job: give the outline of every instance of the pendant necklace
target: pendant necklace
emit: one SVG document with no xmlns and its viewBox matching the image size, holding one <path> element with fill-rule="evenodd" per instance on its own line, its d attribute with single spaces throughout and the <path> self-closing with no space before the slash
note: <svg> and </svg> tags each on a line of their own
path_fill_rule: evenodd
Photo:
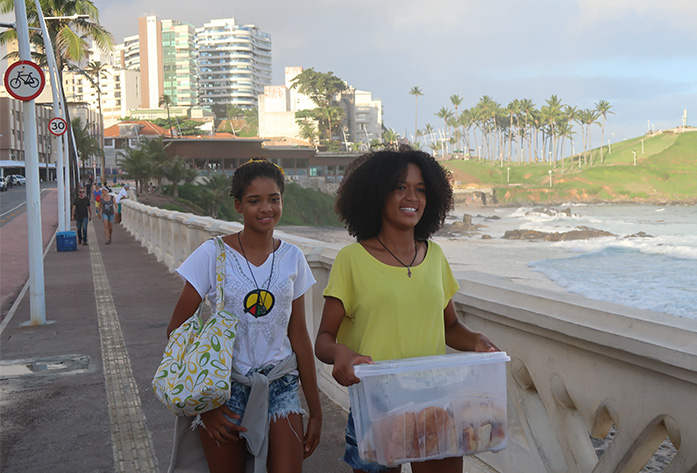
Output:
<svg viewBox="0 0 697 473">
<path fill-rule="evenodd" d="M 378 243 L 393 257 L 401 264 L 407 268 L 408 272 L 408 277 L 411 277 L 411 267 L 414 263 L 416 259 L 418 251 L 418 247 L 415 239 L 415 251 L 414 256 L 410 264 L 408 265 L 403 262 L 393 253 L 387 247 L 379 238 L 380 237 L 376 236 Z"/>
<path fill-rule="evenodd" d="M 269 292 L 275 260 L 275 249 L 272 248 L 272 265 L 266 290 L 260 288 L 255 278 L 250 262 L 246 256 L 245 251 L 241 243 L 240 232 L 237 232 L 237 238 L 242 254 L 246 262 L 256 288 L 248 293 L 244 299 L 244 312 L 248 313 L 257 318 L 262 317 L 268 314 L 274 306 L 275 300 L 273 293 Z M 275 246 L 275 241 L 272 239 L 273 246 Z"/>
</svg>

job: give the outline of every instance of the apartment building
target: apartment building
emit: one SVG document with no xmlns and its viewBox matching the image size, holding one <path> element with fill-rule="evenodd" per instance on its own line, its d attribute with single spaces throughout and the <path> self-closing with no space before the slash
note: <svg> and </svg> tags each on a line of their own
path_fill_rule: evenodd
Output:
<svg viewBox="0 0 697 473">
<path fill-rule="evenodd" d="M 197 54 L 196 47 L 196 30 L 192 25 L 174 20 L 162 20 L 163 93 L 169 97 L 173 106 L 188 107 L 198 105 L 198 81 L 196 63 Z"/>
<path fill-rule="evenodd" d="M 259 95 L 264 94 L 264 87 L 272 84 L 271 36 L 253 25 L 237 25 L 234 18 L 213 20 L 196 30 L 198 56 L 199 100 L 200 105 L 207 106 L 233 104 L 245 109 L 257 107 Z"/>
<path fill-rule="evenodd" d="M 16 173 L 24 175 L 25 160 L 23 107 L 24 103 L 9 96 L 2 87 L 0 91 L 0 167 L 8 170 L 7 174 Z M 38 157 L 41 179 L 47 179 L 47 168 L 51 168 L 51 163 L 54 163 L 48 179 L 54 178 L 55 170 L 55 164 L 51 154 L 52 153 L 54 136 L 49 132 L 48 122 L 53 116 L 52 108 L 44 106 L 36 105 L 36 116 L 38 143 Z"/>
</svg>

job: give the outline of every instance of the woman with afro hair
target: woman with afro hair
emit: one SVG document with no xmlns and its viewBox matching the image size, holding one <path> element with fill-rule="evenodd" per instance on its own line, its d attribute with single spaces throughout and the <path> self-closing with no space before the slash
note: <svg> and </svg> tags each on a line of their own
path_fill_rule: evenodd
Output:
<svg viewBox="0 0 697 473">
<path fill-rule="evenodd" d="M 315 344 L 315 355 L 323 362 L 334 365 L 332 375 L 340 385 L 349 386 L 359 382 L 353 371 L 353 365 L 383 360 L 445 354 L 446 345 L 460 351 L 495 351 L 499 350 L 486 335 L 472 330 L 459 321 L 452 300 L 459 287 L 439 245 L 428 239 L 440 228 L 453 203 L 452 190 L 447 171 L 429 154 L 405 146 L 397 150 L 386 150 L 369 153 L 352 162 L 339 188 L 335 209 L 357 242 L 346 246 L 337 255 L 324 293 L 325 301 L 322 318 Z M 359 458 L 352 413 L 348 413 L 345 460 L 356 472 L 401 471 Z M 411 464 L 414 472 L 462 472 L 462 456 Z"/>
</svg>

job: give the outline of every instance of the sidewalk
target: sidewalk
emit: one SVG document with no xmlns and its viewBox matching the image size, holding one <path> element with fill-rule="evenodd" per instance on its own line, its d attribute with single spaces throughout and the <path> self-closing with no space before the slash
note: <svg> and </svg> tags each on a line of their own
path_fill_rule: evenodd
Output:
<svg viewBox="0 0 697 473">
<path fill-rule="evenodd" d="M 56 252 L 53 240 L 44 260 L 47 324 L 35 327 L 25 325 L 30 319 L 29 294 L 24 296 L 0 336 L 0 468 L 4 473 L 145 472 L 167 472 L 172 444 L 173 415 L 152 395 L 150 384 L 166 343 L 165 330 L 182 286 L 179 276 L 170 273 L 119 225 L 115 225 L 112 244 L 105 245 L 101 222 L 94 219 L 88 230 L 89 246 L 80 246 L 74 252 Z M 303 472 L 350 471 L 339 459 L 343 452 L 346 413 L 322 395 L 324 421 L 321 445 L 305 463 Z"/>
</svg>

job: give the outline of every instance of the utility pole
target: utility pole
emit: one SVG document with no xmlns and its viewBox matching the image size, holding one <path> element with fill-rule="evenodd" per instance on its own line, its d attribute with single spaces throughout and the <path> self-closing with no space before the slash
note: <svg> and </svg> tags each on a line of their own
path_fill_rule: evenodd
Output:
<svg viewBox="0 0 697 473">
<path fill-rule="evenodd" d="M 46 323 L 45 291 L 43 257 L 41 218 L 41 209 L 38 152 L 38 141 L 35 100 L 23 101 L 23 116 L 25 159 L 28 240 L 29 278 L 30 306 L 30 325 L 40 325 Z M 24 0 L 14 0 L 18 46 L 20 59 L 31 62 L 31 56 L 26 6 Z"/>
</svg>

